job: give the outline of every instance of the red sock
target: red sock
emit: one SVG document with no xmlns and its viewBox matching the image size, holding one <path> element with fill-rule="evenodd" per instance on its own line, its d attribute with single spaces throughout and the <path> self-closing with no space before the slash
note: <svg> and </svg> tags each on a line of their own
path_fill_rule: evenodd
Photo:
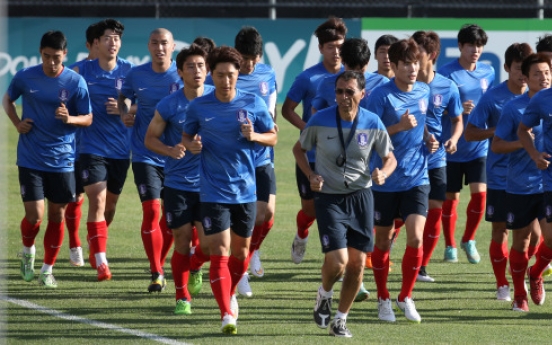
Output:
<svg viewBox="0 0 552 345">
<path fill-rule="evenodd" d="M 143 213 L 143 217 L 141 229 L 141 237 L 150 265 L 150 269 L 152 273 L 158 273 L 163 274 L 163 270 L 161 264 L 161 253 L 163 246 L 163 236 L 159 226 L 160 204 L 160 200 L 149 200 L 142 203 Z"/>
<path fill-rule="evenodd" d="M 530 276 L 533 278 L 537 278 L 541 276 L 548 265 L 552 259 L 552 249 L 547 246 L 543 241 L 539 246 L 538 253 L 537 251 L 535 264 L 531 267 Z"/>
<path fill-rule="evenodd" d="M 316 218 L 308 216 L 302 211 L 304 210 L 300 210 L 297 214 L 296 220 L 297 226 L 297 236 L 302 239 L 308 237 L 309 233 L 309 228 L 314 222 Z"/>
<path fill-rule="evenodd" d="M 466 228 L 462 240 L 463 243 L 467 242 L 470 240 L 474 240 L 477 229 L 483 217 L 485 210 L 486 196 L 487 192 L 479 192 L 477 193 L 472 193 L 471 198 L 466 211 L 467 217 L 466 224 Z"/>
<path fill-rule="evenodd" d="M 162 268 L 165 263 L 167 257 L 172 247 L 174 240 L 172 230 L 168 227 L 165 216 L 164 208 L 163 206 L 163 211 L 161 219 L 159 223 L 163 240 L 162 249 L 160 255 L 160 262 Z"/>
<path fill-rule="evenodd" d="M 401 291 L 398 297 L 398 301 L 403 301 L 407 297 L 411 297 L 412 293 L 417 277 L 422 262 L 423 252 L 423 247 L 415 248 L 407 246 L 403 257 L 402 264 L 402 286 Z"/>
<path fill-rule="evenodd" d="M 189 255 L 184 255 L 174 250 L 171 259 L 171 265 L 172 273 L 174 281 L 176 293 L 176 300 L 186 298 L 188 302 L 192 300 L 187 287 L 189 275 L 190 261 Z"/>
<path fill-rule="evenodd" d="M 528 264 L 528 259 L 527 252 L 520 252 L 512 248 L 511 248 L 509 257 L 512 279 L 514 287 L 514 297 L 524 297 L 528 295 L 525 289 L 525 275 L 527 270 Z"/>
<path fill-rule="evenodd" d="M 394 230 L 393 239 L 393 243 L 395 243 L 400 233 L 401 229 L 404 224 L 404 221 L 401 219 L 395 219 L 394 222 Z"/>
<path fill-rule="evenodd" d="M 198 247 L 199 245 L 199 239 L 197 231 L 197 228 L 194 226 L 192 226 L 192 231 L 191 246 L 194 247 Z"/>
<path fill-rule="evenodd" d="M 58 254 L 62 245 L 64 236 L 64 222 L 58 223 L 59 222 L 48 221 L 48 223 L 45 234 L 44 239 L 44 263 L 50 265 L 54 265 Z"/>
<path fill-rule="evenodd" d="M 21 222 L 20 228 L 21 230 L 22 242 L 25 247 L 32 247 L 35 243 L 35 239 L 39 231 L 40 226 L 41 222 L 40 221 L 35 224 L 32 224 L 24 217 Z"/>
<path fill-rule="evenodd" d="M 510 286 L 506 276 L 506 271 L 508 260 L 508 253 L 507 242 L 503 243 L 498 243 L 491 239 L 489 250 L 490 259 L 496 280 L 497 288 L 503 286 Z"/>
<path fill-rule="evenodd" d="M 263 223 L 262 233 L 261 235 L 260 242 L 257 248 L 258 250 L 272 228 L 274 224 L 274 217 L 273 217 L 268 221 Z"/>
<path fill-rule="evenodd" d="M 456 247 L 455 238 L 455 228 L 458 216 L 457 213 L 457 208 L 459 200 L 445 200 L 443 204 L 442 211 L 442 216 L 443 234 L 445 238 L 445 242 L 446 246 Z"/>
<path fill-rule="evenodd" d="M 231 278 L 228 265 L 229 258 L 227 256 L 211 255 L 210 259 L 211 263 L 209 273 L 211 288 L 220 310 L 221 314 L 221 319 L 226 314 L 233 315 L 230 309 L 230 300 Z"/>
<path fill-rule="evenodd" d="M 81 247 L 81 242 L 79 236 L 79 228 L 82 215 L 82 205 L 84 201 L 84 197 L 74 202 L 68 203 L 65 213 L 65 223 L 68 231 L 69 241 L 69 247 L 72 248 Z"/>
<path fill-rule="evenodd" d="M 205 262 L 210 261 L 210 256 L 204 254 L 201 248 L 201 246 L 197 245 L 199 246 L 196 246 L 194 254 L 191 256 L 190 263 L 190 270 L 193 271 L 198 271 L 202 266 Z"/>
<path fill-rule="evenodd" d="M 389 251 L 381 251 L 378 247 L 374 247 L 374 251 L 372 253 L 372 268 L 377 289 L 378 297 L 384 300 L 389 298 L 389 292 L 387 288 L 387 281 L 389 270 Z"/>
<path fill-rule="evenodd" d="M 90 251 L 94 253 L 94 254 L 99 253 L 106 253 L 107 233 L 107 226 L 105 220 L 98 222 L 87 222 L 87 226 L 89 242 L 90 246 Z"/>
<path fill-rule="evenodd" d="M 423 257 L 421 266 L 427 266 L 429 263 L 435 248 L 437 246 L 441 230 L 441 223 L 442 209 L 440 208 L 429 209 L 424 229 L 423 238 Z"/>
<path fill-rule="evenodd" d="M 249 264 L 250 254 L 246 259 L 242 261 L 231 255 L 228 261 L 228 267 L 231 277 L 231 284 L 230 295 L 234 294 L 237 286 L 244 273 L 246 272 Z"/>
<path fill-rule="evenodd" d="M 531 259 L 536 253 L 538 249 L 539 245 L 529 245 L 528 250 L 528 258 Z"/>
<path fill-rule="evenodd" d="M 251 238 L 250 247 L 249 249 L 250 253 L 255 252 L 253 251 L 257 250 L 260 245 L 260 240 L 262 235 L 262 231 L 263 225 L 257 226 L 258 225 L 254 226 L 253 232 Z"/>
</svg>

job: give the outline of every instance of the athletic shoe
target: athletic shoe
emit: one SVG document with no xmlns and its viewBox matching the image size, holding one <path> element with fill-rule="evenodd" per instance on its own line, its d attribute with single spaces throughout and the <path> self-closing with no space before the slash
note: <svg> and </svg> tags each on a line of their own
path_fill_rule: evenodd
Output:
<svg viewBox="0 0 552 345">
<path fill-rule="evenodd" d="M 259 250 L 255 250 L 250 260 L 250 269 L 253 275 L 257 277 L 263 277 L 264 275 L 264 271 L 260 258 L 260 254 Z"/>
<path fill-rule="evenodd" d="M 246 273 L 244 273 L 242 277 L 238 283 L 237 288 L 239 294 L 249 298 L 253 296 L 252 290 L 250 285 L 249 282 L 249 275 L 246 271 Z"/>
<path fill-rule="evenodd" d="M 412 322 L 419 323 L 421 322 L 421 317 L 417 311 L 414 303 L 412 299 L 408 297 L 406 297 L 404 301 L 405 302 L 400 302 L 397 298 L 396 303 L 396 304 L 399 309 L 404 312 L 405 316 L 408 320 Z"/>
<path fill-rule="evenodd" d="M 40 285 L 48 289 L 54 289 L 58 287 L 57 283 L 52 273 L 41 273 L 38 280 L 39 285 Z"/>
<path fill-rule="evenodd" d="M 188 288 L 189 292 L 192 296 L 196 296 L 201 290 L 202 286 L 202 269 L 195 271 L 190 271 L 188 284 Z"/>
<path fill-rule="evenodd" d="M 291 252 L 292 261 L 296 264 L 300 264 L 302 261 L 306 251 L 306 246 L 308 241 L 308 237 L 301 239 L 296 235 L 293 242 Z"/>
<path fill-rule="evenodd" d="M 358 293 L 357 294 L 354 300 L 354 302 L 361 302 L 368 299 L 370 295 L 369 291 L 365 289 L 364 284 L 362 283 Z"/>
<path fill-rule="evenodd" d="M 527 272 L 527 276 L 529 281 L 530 289 L 530 295 L 533 302 L 537 305 L 543 305 L 545 300 L 546 293 L 545 292 L 543 278 L 539 277 L 535 279 L 530 276 L 530 273 L 531 267 L 528 267 Z"/>
<path fill-rule="evenodd" d="M 336 337 L 340 337 L 351 338 L 352 334 L 346 326 L 346 320 L 337 318 L 331 321 L 329 327 L 329 334 L 334 336 Z"/>
<path fill-rule="evenodd" d="M 148 287 L 148 292 L 156 292 L 160 293 L 161 292 L 165 289 L 167 284 L 166 280 L 162 274 L 157 273 L 153 273 L 152 276 L 151 281 Z"/>
<path fill-rule="evenodd" d="M 450 263 L 454 263 L 458 262 L 457 252 L 457 248 L 451 247 L 452 246 L 447 246 L 444 253 L 444 261 Z"/>
<path fill-rule="evenodd" d="M 69 259 L 70 257 L 70 264 L 73 266 L 79 267 L 84 266 L 84 261 L 83 256 L 82 247 L 76 247 L 74 248 L 70 248 Z"/>
<path fill-rule="evenodd" d="M 435 280 L 435 279 L 428 275 L 425 269 L 425 266 L 421 266 L 421 267 L 416 280 L 419 282 L 434 282 Z"/>
<path fill-rule="evenodd" d="M 100 281 L 111 280 L 112 276 L 112 275 L 109 268 L 107 264 L 104 263 L 97 267 L 97 277 L 98 281 Z"/>
<path fill-rule="evenodd" d="M 542 275 L 544 277 L 546 277 L 552 275 L 552 265 L 550 264 L 548 264 L 548 265 L 544 271 Z"/>
<path fill-rule="evenodd" d="M 237 320 L 239 316 L 239 305 L 238 303 L 236 294 L 234 294 L 231 296 L 230 303 L 230 309 L 234 318 Z"/>
<path fill-rule="evenodd" d="M 475 264 L 479 263 L 480 259 L 480 256 L 475 245 L 476 245 L 476 241 L 472 240 L 467 241 L 469 242 L 463 242 L 461 243 L 461 247 L 465 252 L 470 263 Z"/>
<path fill-rule="evenodd" d="M 174 314 L 179 315 L 191 315 L 192 313 L 191 308 L 191 304 L 184 298 L 185 299 L 180 299 L 176 301 L 176 306 L 174 312 Z"/>
<path fill-rule="evenodd" d="M 17 255 L 21 257 L 20 271 L 21 275 L 24 280 L 24 281 L 29 282 L 33 280 L 34 278 L 34 268 L 35 256 L 34 254 L 30 254 L 20 253 L 21 254 Z"/>
<path fill-rule="evenodd" d="M 237 325 L 236 320 L 233 316 L 226 314 L 225 315 L 222 320 L 222 325 L 221 327 L 222 333 L 229 335 L 233 335 L 237 334 Z"/>
<path fill-rule="evenodd" d="M 326 298 L 321 296 L 320 292 L 317 293 L 316 303 L 314 307 L 313 314 L 314 320 L 318 327 L 324 329 L 328 327 L 328 321 L 331 315 L 331 310 L 332 298 Z"/>
<path fill-rule="evenodd" d="M 396 320 L 395 316 L 390 299 L 386 299 L 384 300 L 380 298 L 378 300 L 378 316 L 379 320 L 385 321 L 388 322 L 395 322 Z"/>
<path fill-rule="evenodd" d="M 529 310 L 528 305 L 528 301 L 526 297 L 515 297 L 513 302 L 512 303 L 512 309 L 513 311 L 524 312 L 528 312 Z"/>
<path fill-rule="evenodd" d="M 509 285 L 499 286 L 496 292 L 496 299 L 502 301 L 511 301 L 510 290 Z"/>
</svg>

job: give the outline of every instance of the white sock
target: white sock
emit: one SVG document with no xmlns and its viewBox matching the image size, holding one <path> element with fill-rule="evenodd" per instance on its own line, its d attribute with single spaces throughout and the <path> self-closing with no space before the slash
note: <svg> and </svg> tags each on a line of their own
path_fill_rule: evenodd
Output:
<svg viewBox="0 0 552 345">
<path fill-rule="evenodd" d="M 338 310 L 336 313 L 335 318 L 336 319 L 341 319 L 346 320 L 347 318 L 348 313 L 343 313 Z"/>
<path fill-rule="evenodd" d="M 333 295 L 333 288 L 332 290 L 328 292 L 324 290 L 323 286 L 321 285 L 319 288 L 319 292 L 322 297 L 327 298 L 331 298 Z"/>
<path fill-rule="evenodd" d="M 41 269 L 41 273 L 47 273 L 51 274 L 52 272 L 53 265 L 49 265 L 44 263 Z"/>
<path fill-rule="evenodd" d="M 96 263 L 97 267 L 105 263 L 107 266 L 108 264 L 108 262 L 106 258 L 106 254 L 105 252 L 101 252 L 99 253 L 95 253 Z"/>
<path fill-rule="evenodd" d="M 35 245 L 33 245 L 30 247 L 23 246 L 23 252 L 24 254 L 28 254 L 35 255 L 36 253 L 36 249 Z"/>
</svg>

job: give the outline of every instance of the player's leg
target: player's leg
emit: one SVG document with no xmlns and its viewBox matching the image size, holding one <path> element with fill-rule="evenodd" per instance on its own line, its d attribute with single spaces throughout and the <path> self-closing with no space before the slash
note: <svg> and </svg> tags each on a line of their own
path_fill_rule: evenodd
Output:
<svg viewBox="0 0 552 345">
<path fill-rule="evenodd" d="M 301 199 L 301 209 L 297 214 L 296 218 L 297 230 L 292 246 L 291 254 L 293 262 L 297 264 L 301 263 L 305 253 L 308 240 L 309 229 L 316 219 L 314 202 L 313 199 L 313 194 L 310 188 L 310 184 L 307 177 L 296 165 L 296 177 L 297 185 Z M 309 163 L 314 172 L 315 167 L 315 163 Z"/>
</svg>

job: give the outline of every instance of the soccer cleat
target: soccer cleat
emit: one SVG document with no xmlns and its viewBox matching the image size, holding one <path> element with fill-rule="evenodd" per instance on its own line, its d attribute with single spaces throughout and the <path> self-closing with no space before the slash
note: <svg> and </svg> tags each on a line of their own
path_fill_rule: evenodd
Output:
<svg viewBox="0 0 552 345">
<path fill-rule="evenodd" d="M 73 266 L 79 267 L 84 266 L 84 261 L 83 256 L 82 247 L 76 247 L 74 248 L 70 248 L 69 259 L 70 257 L 70 264 Z"/>
<path fill-rule="evenodd" d="M 41 273 L 38 280 L 39 285 L 40 285 L 48 289 L 54 289 L 58 287 L 57 283 L 52 273 Z"/>
<path fill-rule="evenodd" d="M 435 280 L 435 279 L 428 275 L 425 269 L 425 266 L 421 266 L 421 267 L 417 276 L 417 277 L 416 281 L 421 282 L 434 282 Z"/>
<path fill-rule="evenodd" d="M 331 315 L 331 310 L 332 298 L 326 298 L 321 296 L 320 292 L 318 292 L 315 306 L 314 307 L 313 314 L 314 320 L 318 327 L 324 329 L 328 327 L 328 321 Z"/>
<path fill-rule="evenodd" d="M 337 318 L 331 321 L 329 327 L 329 334 L 334 336 L 336 337 L 340 337 L 351 338 L 352 334 L 346 326 L 346 320 Z"/>
<path fill-rule="evenodd" d="M 380 298 L 378 300 L 378 316 L 379 320 L 385 321 L 388 322 L 395 322 L 396 320 L 395 316 L 390 299 L 386 299 L 384 300 Z"/>
<path fill-rule="evenodd" d="M 250 285 L 249 282 L 249 275 L 246 271 L 246 273 L 244 273 L 242 277 L 238 283 L 237 288 L 239 294 L 249 298 L 253 296 L 252 290 Z"/>
<path fill-rule="evenodd" d="M 191 315 L 192 313 L 191 308 L 191 304 L 184 298 L 185 299 L 180 299 L 176 301 L 176 306 L 174 312 L 174 314 L 179 315 Z"/>
<path fill-rule="evenodd" d="M 463 242 L 461 243 L 461 247 L 465 252 L 470 263 L 475 264 L 479 263 L 480 259 L 480 256 L 475 245 L 476 245 L 476 241 L 472 240 L 467 241 L 469 242 Z"/>
<path fill-rule="evenodd" d="M 238 303 L 236 294 L 234 294 L 231 296 L 230 303 L 230 309 L 234 318 L 237 320 L 239 316 L 239 305 Z"/>
<path fill-rule="evenodd" d="M 548 264 L 548 265 L 544 271 L 542 275 L 544 277 L 546 277 L 552 275 L 552 265 L 550 264 Z"/>
<path fill-rule="evenodd" d="M 302 261 L 304 257 L 306 250 L 306 246 L 308 241 L 308 237 L 301 239 L 296 235 L 293 242 L 291 252 L 292 261 L 296 264 L 300 264 Z"/>
<path fill-rule="evenodd" d="M 255 250 L 252 255 L 252 256 L 250 260 L 250 269 L 253 275 L 257 277 L 263 277 L 264 275 L 264 271 L 260 258 L 260 254 L 259 250 Z"/>
<path fill-rule="evenodd" d="M 510 290 L 509 285 L 499 286 L 496 292 L 496 299 L 502 301 L 511 301 Z"/>
<path fill-rule="evenodd" d="M 528 305 L 528 301 L 526 297 L 524 296 L 522 297 L 515 297 L 513 302 L 512 303 L 512 309 L 513 311 L 524 312 L 528 312 L 529 310 Z"/>
<path fill-rule="evenodd" d="M 161 292 L 165 289 L 167 284 L 166 280 L 162 274 L 157 273 L 153 273 L 152 276 L 151 281 L 148 287 L 148 292 L 156 292 L 160 293 Z"/>
<path fill-rule="evenodd" d="M 354 300 L 354 302 L 361 302 L 369 298 L 370 294 L 369 291 L 365 289 L 363 282 L 360 287 L 359 291 L 356 296 Z"/>
<path fill-rule="evenodd" d="M 20 271 L 22 278 L 27 282 L 31 282 L 34 278 L 34 273 L 35 275 L 34 268 L 35 256 L 34 254 L 30 254 L 20 253 L 19 255 L 21 258 Z"/>
<path fill-rule="evenodd" d="M 233 316 L 226 314 L 225 315 L 222 320 L 222 324 L 221 329 L 223 333 L 229 335 L 233 335 L 237 334 L 237 325 L 236 320 Z"/>
<path fill-rule="evenodd" d="M 454 263 L 458 262 L 457 252 L 457 248 L 451 247 L 452 246 L 447 246 L 444 253 L 444 261 L 450 263 Z"/>
<path fill-rule="evenodd" d="M 533 302 L 537 305 L 543 305 L 545 300 L 546 292 L 545 294 L 544 283 L 542 276 L 535 279 L 530 276 L 530 273 L 531 267 L 528 267 L 527 272 L 527 276 L 529 281 L 530 289 L 530 295 Z"/>
<path fill-rule="evenodd" d="M 419 323 L 422 321 L 421 317 L 417 311 L 414 303 L 412 299 L 408 297 L 406 297 L 404 301 L 405 302 L 400 302 L 397 298 L 396 303 L 396 304 L 399 309 L 404 312 L 405 316 L 408 320 L 412 322 Z"/>
<path fill-rule="evenodd" d="M 111 280 L 112 276 L 112 275 L 108 266 L 106 263 L 104 263 L 97 267 L 97 277 L 98 281 L 100 281 Z"/>
<path fill-rule="evenodd" d="M 194 271 L 190 271 L 188 284 L 188 288 L 189 292 L 192 296 L 196 296 L 201 290 L 202 286 L 202 273 L 201 268 L 200 270 Z"/>
</svg>

